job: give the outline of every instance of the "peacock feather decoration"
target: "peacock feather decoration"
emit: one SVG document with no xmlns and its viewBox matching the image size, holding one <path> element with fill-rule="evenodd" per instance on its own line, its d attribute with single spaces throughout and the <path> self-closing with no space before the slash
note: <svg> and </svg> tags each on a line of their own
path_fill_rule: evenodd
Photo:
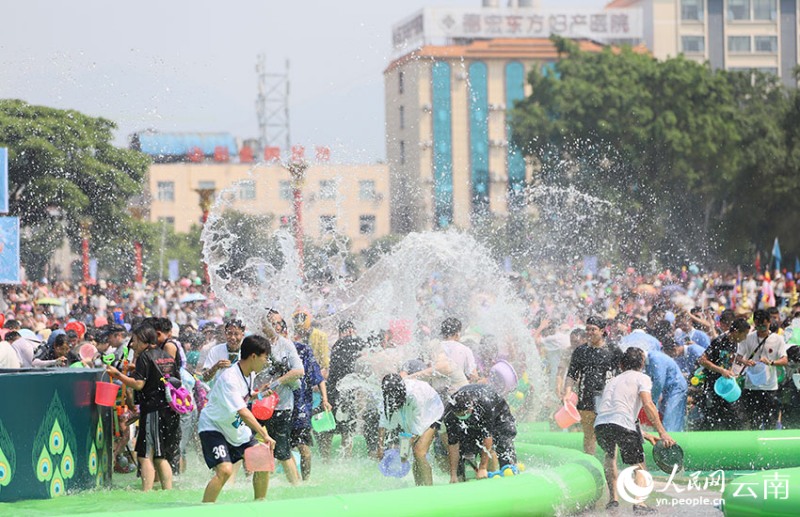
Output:
<svg viewBox="0 0 800 517">
<path fill-rule="evenodd" d="M 5 428 L 0 419 L 0 491 L 11 482 L 16 470 L 16 453 L 14 444 L 8 432 Z"/>
<path fill-rule="evenodd" d="M 86 444 L 86 448 L 88 460 L 87 468 L 90 475 L 95 477 L 97 486 L 102 485 L 107 468 L 107 463 L 108 459 L 106 451 L 105 442 L 106 436 L 102 417 L 98 417 L 97 425 L 93 434 L 88 437 Z"/>
<path fill-rule="evenodd" d="M 54 393 L 53 398 L 34 438 L 32 459 L 37 479 L 44 484 L 50 497 L 56 497 L 64 494 L 67 488 L 67 481 L 73 478 L 76 468 L 75 459 L 76 439 L 69 420 L 58 394 Z"/>
</svg>

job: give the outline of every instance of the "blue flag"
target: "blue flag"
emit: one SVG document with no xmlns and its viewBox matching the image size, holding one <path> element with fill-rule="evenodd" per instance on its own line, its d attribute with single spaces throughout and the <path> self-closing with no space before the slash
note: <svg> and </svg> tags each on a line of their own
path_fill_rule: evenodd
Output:
<svg viewBox="0 0 800 517">
<path fill-rule="evenodd" d="M 779 271 L 780 269 L 780 265 L 782 257 L 781 258 L 781 253 L 778 238 L 776 237 L 774 241 L 772 252 L 773 259 L 775 260 L 775 269 Z"/>
</svg>

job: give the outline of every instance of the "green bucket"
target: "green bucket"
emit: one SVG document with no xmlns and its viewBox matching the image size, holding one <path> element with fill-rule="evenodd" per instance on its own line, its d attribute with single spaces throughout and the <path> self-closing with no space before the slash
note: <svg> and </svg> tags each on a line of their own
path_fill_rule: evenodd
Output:
<svg viewBox="0 0 800 517">
<path fill-rule="evenodd" d="M 314 431 L 319 433 L 328 432 L 334 430 L 336 426 L 336 423 L 333 415 L 331 411 L 327 411 L 316 414 L 312 417 L 311 422 L 312 427 Z"/>
</svg>

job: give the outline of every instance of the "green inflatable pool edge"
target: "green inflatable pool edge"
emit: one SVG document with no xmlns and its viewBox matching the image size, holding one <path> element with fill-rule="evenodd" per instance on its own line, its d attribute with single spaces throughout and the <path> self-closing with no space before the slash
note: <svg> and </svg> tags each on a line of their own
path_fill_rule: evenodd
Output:
<svg viewBox="0 0 800 517">
<path fill-rule="evenodd" d="M 538 464 L 548 464 L 549 468 L 535 472 L 524 472 L 518 475 L 463 483 L 373 492 L 334 495 L 301 499 L 210 505 L 201 504 L 163 509 L 126 512 L 125 517 L 141 516 L 154 517 L 159 515 L 203 517 L 229 512 L 265 511 L 270 513 L 299 512 L 304 515 L 346 515 L 350 517 L 370 517 L 377 514 L 388 517 L 457 515 L 462 516 L 503 516 L 526 515 L 547 516 L 577 513 L 592 505 L 602 497 L 605 484 L 602 466 L 597 459 L 577 451 L 551 446 L 521 444 L 517 447 L 519 462 L 534 461 Z M 89 515 L 117 515 L 109 512 Z"/>
<path fill-rule="evenodd" d="M 688 472 L 692 471 L 739 470 L 761 470 L 800 467 L 800 430 L 782 430 L 778 431 L 698 431 L 669 433 L 684 450 L 684 470 Z M 578 450 L 583 450 L 583 432 L 555 432 L 529 431 L 524 423 L 519 428 L 516 443 L 526 443 L 548 445 Z M 645 451 L 648 468 L 659 471 L 652 457 L 652 447 L 646 444 Z M 603 454 L 598 446 L 598 455 Z"/>
</svg>

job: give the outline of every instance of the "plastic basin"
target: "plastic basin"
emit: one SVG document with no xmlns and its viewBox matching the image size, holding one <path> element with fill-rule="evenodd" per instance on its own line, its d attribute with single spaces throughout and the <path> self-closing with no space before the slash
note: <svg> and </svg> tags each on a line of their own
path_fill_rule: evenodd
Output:
<svg viewBox="0 0 800 517">
<path fill-rule="evenodd" d="M 505 395 L 517 389 L 518 377 L 512 365 L 506 361 L 500 360 L 492 367 L 489 373 L 489 382 L 501 395 Z"/>
<path fill-rule="evenodd" d="M 752 366 L 747 368 L 745 372 L 751 384 L 755 386 L 759 386 L 765 384 L 767 381 L 767 365 L 759 362 Z"/>
<path fill-rule="evenodd" d="M 275 459 L 271 448 L 262 442 L 245 450 L 244 459 L 247 471 L 252 472 L 274 472 L 275 468 Z"/>
<path fill-rule="evenodd" d="M 383 458 L 379 464 L 379 469 L 384 476 L 390 477 L 401 478 L 407 475 L 412 467 L 409 461 L 401 461 L 400 454 L 397 449 L 386 449 Z"/>
<path fill-rule="evenodd" d="M 329 411 L 325 411 L 314 415 L 311 419 L 311 424 L 314 431 L 319 433 L 328 432 L 334 430 L 336 426 L 335 419 L 333 413 Z"/>
</svg>

